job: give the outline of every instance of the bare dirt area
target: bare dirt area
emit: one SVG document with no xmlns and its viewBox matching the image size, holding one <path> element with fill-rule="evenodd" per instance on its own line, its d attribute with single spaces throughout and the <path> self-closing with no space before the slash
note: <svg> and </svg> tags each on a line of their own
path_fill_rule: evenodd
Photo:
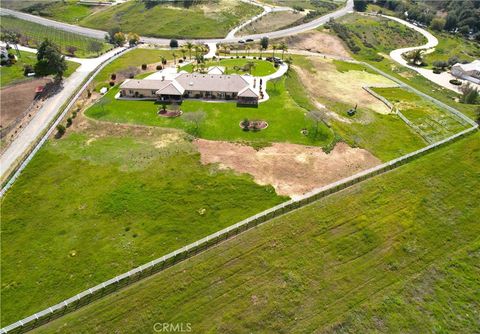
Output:
<svg viewBox="0 0 480 334">
<path fill-rule="evenodd" d="M 195 143 L 201 155 L 201 162 L 205 164 L 216 163 L 222 168 L 229 168 L 238 172 L 251 174 L 259 185 L 272 185 L 278 194 L 294 197 L 361 171 L 380 164 L 380 160 L 364 149 L 352 148 L 344 143 L 338 143 L 330 153 L 325 153 L 321 148 L 285 143 L 275 143 L 271 146 L 257 151 L 253 147 L 227 142 L 198 139 Z"/>
<path fill-rule="evenodd" d="M 43 78 L 41 79 L 31 80 L 14 85 L 8 86 L 0 90 L 1 113 L 0 118 L 0 123 L 3 128 L 7 126 L 27 109 L 34 100 L 36 87 L 44 85 L 52 80 Z"/>
<path fill-rule="evenodd" d="M 252 34 L 256 34 L 260 33 L 269 32 L 281 29 L 295 23 L 303 18 L 307 13 L 288 11 L 282 11 L 280 12 L 273 12 L 269 13 L 248 25 L 242 29 L 239 33 L 240 36 Z"/>
<path fill-rule="evenodd" d="M 320 53 L 339 57 L 344 58 L 351 58 L 350 54 L 347 49 L 339 38 L 324 32 L 316 31 L 311 31 L 287 37 L 283 40 L 286 42 L 290 49 L 294 49 Z"/>
<path fill-rule="evenodd" d="M 374 97 L 362 88 L 365 86 L 389 87 L 396 86 L 396 84 L 380 75 L 369 73 L 365 71 L 354 70 L 345 72 L 340 72 L 336 70 L 335 64 L 330 60 L 317 57 L 308 57 L 315 69 L 315 72 L 308 71 L 298 66 L 293 66 L 310 95 L 321 103 L 326 100 L 333 100 L 354 106 L 358 104 L 358 107 L 368 108 L 376 112 L 383 114 L 387 114 L 392 111 L 384 105 L 385 104 Z"/>
</svg>

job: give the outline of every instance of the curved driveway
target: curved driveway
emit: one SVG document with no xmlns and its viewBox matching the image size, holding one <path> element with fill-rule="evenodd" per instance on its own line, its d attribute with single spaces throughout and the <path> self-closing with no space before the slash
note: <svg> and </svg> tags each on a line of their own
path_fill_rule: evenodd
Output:
<svg viewBox="0 0 480 334">
<path fill-rule="evenodd" d="M 431 70 L 425 68 L 417 67 L 408 64 L 408 63 L 402 56 L 402 54 L 415 50 L 425 50 L 434 49 L 438 44 L 438 39 L 428 31 L 412 24 L 404 20 L 394 17 L 383 15 L 380 16 L 393 20 L 410 28 L 418 32 L 427 38 L 427 43 L 423 45 L 419 46 L 397 49 L 390 52 L 390 57 L 399 64 L 415 71 L 427 79 L 447 89 L 460 93 L 459 86 L 452 85 L 449 81 L 455 78 L 448 72 L 443 72 L 439 74 L 436 74 Z"/>
</svg>

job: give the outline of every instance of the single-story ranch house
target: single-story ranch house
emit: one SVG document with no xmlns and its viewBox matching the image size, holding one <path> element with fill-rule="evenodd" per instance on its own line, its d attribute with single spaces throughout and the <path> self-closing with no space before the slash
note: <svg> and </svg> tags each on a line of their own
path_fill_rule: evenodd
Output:
<svg viewBox="0 0 480 334">
<path fill-rule="evenodd" d="M 133 79 L 129 79 L 123 82 L 120 87 L 120 97 L 134 98 L 153 99 L 169 102 L 179 102 L 186 98 L 201 98 L 210 99 L 237 100 L 237 104 L 258 104 L 259 96 L 250 86 L 248 82 L 240 75 L 186 73 L 182 73 L 167 81 L 163 76 L 162 80 L 151 80 L 145 79 L 141 80 Z"/>
<path fill-rule="evenodd" d="M 472 62 L 467 64 L 462 64 L 458 63 L 452 66 L 451 70 L 451 74 L 456 77 L 466 80 L 470 81 L 476 84 L 480 84 L 480 60 L 476 60 Z"/>
</svg>

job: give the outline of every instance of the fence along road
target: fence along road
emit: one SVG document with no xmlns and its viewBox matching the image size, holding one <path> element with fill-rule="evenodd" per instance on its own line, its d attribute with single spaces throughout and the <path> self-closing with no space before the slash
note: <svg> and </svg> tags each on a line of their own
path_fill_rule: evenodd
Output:
<svg viewBox="0 0 480 334">
<path fill-rule="evenodd" d="M 317 200 L 338 192 L 368 179 L 399 167 L 429 152 L 474 132 L 478 130 L 478 124 L 469 119 L 459 112 L 452 108 L 455 112 L 459 113 L 462 117 L 471 127 L 445 139 L 398 158 L 343 179 L 326 186 L 316 189 L 298 198 L 287 201 L 203 238 L 186 246 L 120 275 L 82 292 L 68 299 L 1 329 L 1 333 L 23 333 L 47 323 L 118 290 L 161 271 L 229 239 L 265 222 L 310 204 Z M 435 99 L 430 99 L 436 103 L 443 104 Z M 375 71 L 382 72 L 371 66 Z"/>
<path fill-rule="evenodd" d="M 9 180 L 3 187 L 0 192 L 0 198 L 2 198 L 6 192 L 13 184 L 27 165 L 38 151 L 44 144 L 60 122 L 72 107 L 94 78 L 105 66 L 125 53 L 133 49 L 134 48 L 124 49 L 115 51 L 115 55 L 108 58 L 98 65 L 93 71 L 86 73 L 87 77 L 83 81 L 83 85 L 73 91 L 70 97 L 67 101 L 70 101 L 65 107 L 61 106 L 58 111 L 45 126 L 47 129 L 46 134 L 44 131 L 39 134 L 35 140 L 32 141 L 37 143 L 24 150 L 19 157 L 20 160 L 26 156 L 25 160 L 15 169 L 12 176 L 8 178 L 11 174 L 5 165 L 5 161 L 2 161 L 2 165 L 1 168 L 5 174 L 10 174 L 1 176 Z M 49 122 L 51 126 L 47 127 Z M 36 142 L 39 137 L 40 141 Z"/>
</svg>

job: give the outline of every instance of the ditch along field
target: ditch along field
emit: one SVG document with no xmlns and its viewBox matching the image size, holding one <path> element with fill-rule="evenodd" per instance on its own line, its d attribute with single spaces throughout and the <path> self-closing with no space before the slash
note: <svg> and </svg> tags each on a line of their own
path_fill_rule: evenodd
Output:
<svg viewBox="0 0 480 334">
<path fill-rule="evenodd" d="M 144 36 L 175 38 L 218 38 L 225 37 L 230 30 L 244 21 L 262 12 L 263 8 L 235 0 L 221 0 L 217 1 L 207 1 L 201 4 L 190 6 L 186 8 L 181 5 L 155 4 L 147 9 L 144 1 L 131 1 L 104 9 L 79 21 L 80 25 L 97 29 L 106 30 L 116 26 L 120 27 L 122 31 L 134 32 Z"/>
<path fill-rule="evenodd" d="M 480 226 L 477 222 L 479 214 L 480 134 L 475 133 L 390 172 L 364 182 L 282 217 L 277 218 L 113 295 L 107 297 L 38 329 L 34 333 L 71 332 L 80 333 L 151 332 L 155 323 L 190 323 L 194 333 L 214 332 L 231 333 L 258 332 L 295 333 L 309 332 L 336 333 L 364 333 L 368 332 L 411 333 L 436 331 L 458 333 L 473 333 L 478 329 L 480 302 Z"/>
<path fill-rule="evenodd" d="M 90 57 L 97 57 L 100 53 L 104 53 L 113 47 L 103 41 L 68 32 L 28 21 L 19 19 L 11 16 L 2 16 L 1 21 L 1 25 L 2 29 L 15 31 L 21 34 L 20 44 L 34 48 L 36 48 L 46 39 L 50 40 L 57 45 L 58 45 L 62 53 L 69 54 L 67 50 L 68 47 L 75 47 L 76 49 L 74 56 L 87 58 Z M 94 42 L 101 43 L 102 48 L 101 48 L 100 52 L 92 51 L 90 45 Z"/>
<path fill-rule="evenodd" d="M 439 86 L 425 78 L 416 72 L 399 65 L 390 58 L 389 54 L 392 50 L 404 47 L 424 44 L 426 41 L 422 35 L 396 22 L 379 17 L 365 16 L 357 14 L 353 14 L 345 16 L 338 20 L 347 30 L 348 39 L 353 42 L 360 50 L 356 53 L 352 53 L 353 57 L 360 61 L 364 61 L 389 74 L 424 93 L 429 95 L 455 108 L 474 120 L 476 112 L 480 105 L 470 105 L 457 102 L 460 96 L 456 93 L 448 89 Z M 445 44 L 452 43 L 444 39 L 445 35 L 441 34 L 435 34 L 439 40 L 439 50 L 431 54 L 431 57 L 439 57 L 444 51 Z M 471 48 L 467 46 L 465 42 L 460 43 L 457 39 L 456 52 L 460 58 L 467 53 L 472 53 Z M 329 30 L 324 30 L 333 34 L 335 33 Z"/>
</svg>

